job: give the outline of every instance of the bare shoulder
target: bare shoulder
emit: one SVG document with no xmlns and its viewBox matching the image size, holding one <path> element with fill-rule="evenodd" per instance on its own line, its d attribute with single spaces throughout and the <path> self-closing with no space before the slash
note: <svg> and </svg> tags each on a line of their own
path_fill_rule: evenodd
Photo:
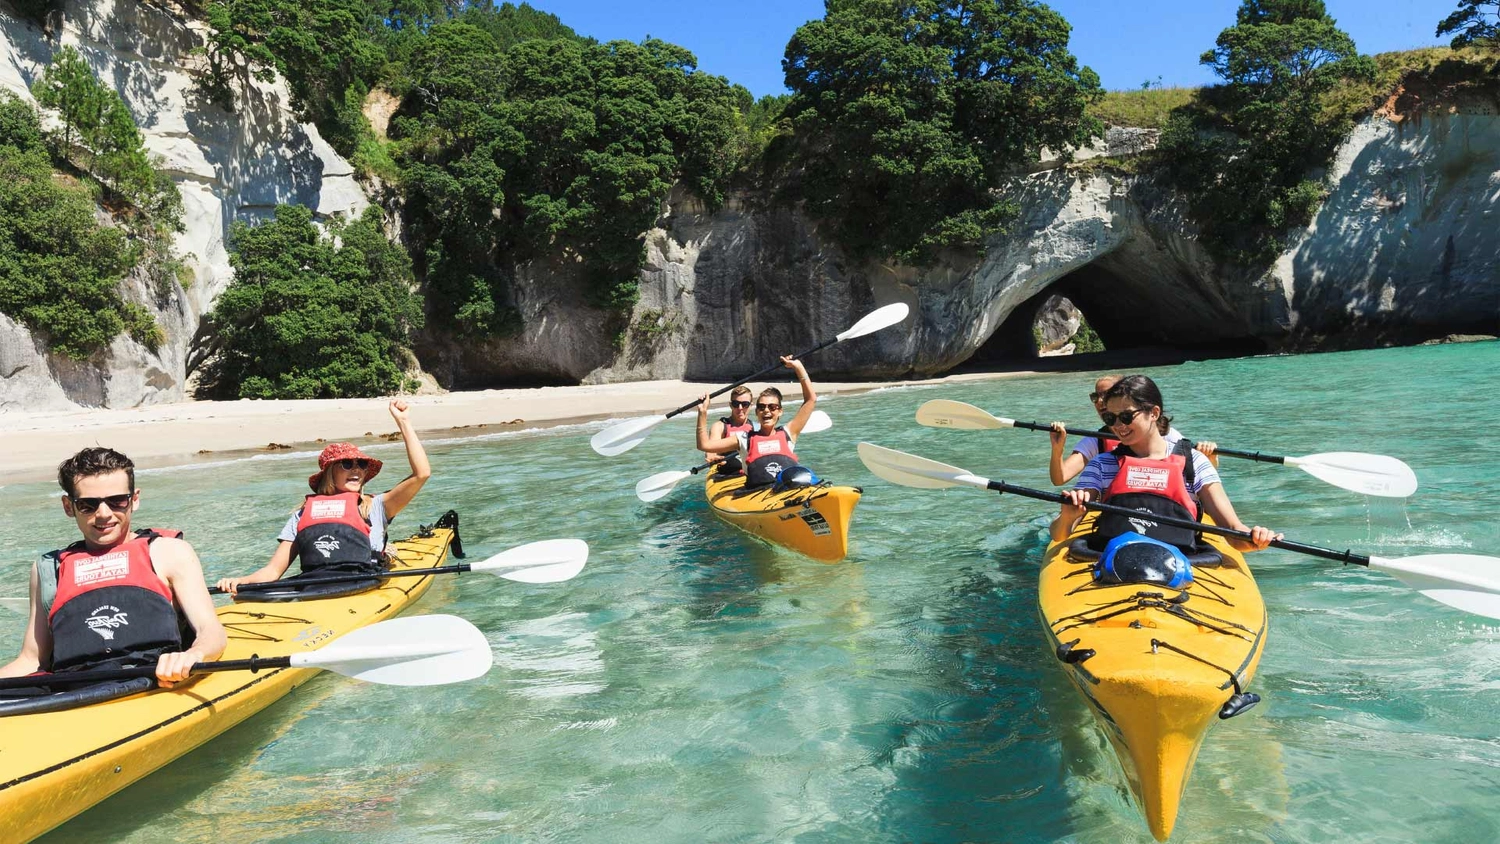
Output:
<svg viewBox="0 0 1500 844">
<path fill-rule="evenodd" d="M 158 566 L 164 564 L 171 566 L 190 565 L 199 566 L 198 558 L 192 545 L 183 538 L 159 537 L 150 544 L 152 563 Z"/>
</svg>

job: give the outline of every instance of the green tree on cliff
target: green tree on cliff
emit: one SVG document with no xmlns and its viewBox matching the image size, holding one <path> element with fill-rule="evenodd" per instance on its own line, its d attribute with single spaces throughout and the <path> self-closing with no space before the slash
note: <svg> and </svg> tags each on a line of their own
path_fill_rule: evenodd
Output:
<svg viewBox="0 0 1500 844">
<path fill-rule="evenodd" d="M 1500 0 L 1459 0 L 1457 9 L 1439 24 L 1435 33 L 1438 37 L 1452 35 L 1451 48 L 1458 49 L 1468 46 L 1500 46 Z"/>
<path fill-rule="evenodd" d="M 502 51 L 488 31 L 461 21 L 434 26 L 409 60 L 410 92 L 392 131 L 403 167 L 409 215 L 436 316 L 467 334 L 479 336 L 501 332 L 514 322 L 505 305 L 508 268 L 534 259 L 563 259 L 588 279 L 600 305 L 622 309 L 634 301 L 636 276 L 644 254 L 639 235 L 652 226 L 669 189 L 679 178 L 710 203 L 717 203 L 734 167 L 740 103 L 750 98 L 721 77 L 696 72 L 693 54 L 663 41 L 594 43 L 576 39 L 524 40 Z"/>
<path fill-rule="evenodd" d="M 206 320 L 214 343 L 200 355 L 200 395 L 215 398 L 325 398 L 383 395 L 405 387 L 404 365 L 412 332 L 422 325 L 421 302 L 412 292 L 411 263 L 403 250 L 385 238 L 378 210 L 372 208 L 352 223 L 329 222 L 327 234 L 320 232 L 306 206 L 278 206 L 273 219 L 253 227 L 237 222 L 232 230 L 234 280 L 218 298 Z"/>
<path fill-rule="evenodd" d="M 1343 85 L 1374 79 L 1375 62 L 1359 54 L 1352 39 L 1338 28 L 1320 0 L 1243 0 L 1234 26 L 1221 31 L 1214 49 L 1204 53 L 1200 60 L 1224 80 L 1223 84 L 1201 91 L 1198 100 L 1170 118 L 1158 147 L 1173 182 L 1189 196 L 1203 239 L 1222 256 L 1239 262 L 1267 261 L 1280 251 L 1280 236 L 1288 227 L 1305 225 L 1323 198 L 1324 188 L 1308 174 L 1327 165 L 1351 124 L 1351 113 L 1326 107 L 1326 98 Z"/>
<path fill-rule="evenodd" d="M 172 178 L 156 170 L 137 125 L 120 95 L 100 82 L 75 48 L 63 47 L 31 88 L 40 106 L 56 110 L 62 129 L 52 135 L 54 152 L 60 161 L 67 162 L 101 182 L 110 195 L 126 201 L 144 216 L 147 225 L 134 227 L 137 231 L 163 237 L 181 228 L 182 201 Z"/>
<path fill-rule="evenodd" d="M 56 178 L 34 107 L 7 92 L 0 95 L 0 311 L 26 325 L 46 342 L 51 351 L 82 360 L 103 348 L 124 330 L 151 348 L 161 338 L 150 311 L 122 298 L 119 284 L 138 258 L 122 229 L 101 226 L 95 218 L 95 205 L 89 189 Z"/>
<path fill-rule="evenodd" d="M 815 215 L 834 221 L 838 240 L 855 255 L 923 262 L 941 248 L 979 246 L 986 236 L 1001 229 L 1015 211 L 994 199 L 993 191 L 1017 165 L 1036 160 L 1042 147 L 1063 150 L 1081 145 L 1103 129 L 1084 109 L 1102 95 L 1097 75 L 1068 52 L 1069 25 L 1059 14 L 1033 0 L 827 0 L 825 18 L 800 26 L 788 45 L 782 67 L 793 95 L 784 112 L 796 128 L 794 165 L 801 196 Z"/>
</svg>

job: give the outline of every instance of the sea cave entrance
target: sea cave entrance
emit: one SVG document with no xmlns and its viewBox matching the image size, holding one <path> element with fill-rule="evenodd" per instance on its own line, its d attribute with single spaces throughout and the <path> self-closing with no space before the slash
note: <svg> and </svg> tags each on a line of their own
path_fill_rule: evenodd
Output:
<svg viewBox="0 0 1500 844">
<path fill-rule="evenodd" d="M 1120 272 L 1101 261 L 1093 262 L 1058 279 L 1020 304 L 962 366 L 963 370 L 1000 370 L 1015 369 L 1080 370 L 1168 364 L 1188 360 L 1257 354 L 1266 351 L 1264 343 L 1250 338 L 1225 338 L 1221 329 L 1227 328 L 1220 307 L 1209 301 L 1202 289 L 1178 279 L 1147 272 Z"/>
</svg>

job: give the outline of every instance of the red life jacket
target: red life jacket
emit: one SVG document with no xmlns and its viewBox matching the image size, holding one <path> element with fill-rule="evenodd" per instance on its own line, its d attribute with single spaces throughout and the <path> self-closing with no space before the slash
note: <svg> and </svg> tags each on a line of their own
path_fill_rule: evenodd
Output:
<svg viewBox="0 0 1500 844">
<path fill-rule="evenodd" d="M 55 564 L 56 590 L 47 616 L 52 640 L 51 671 L 114 666 L 151 665 L 163 653 L 183 650 L 183 626 L 170 589 L 155 572 L 148 545 L 158 537 L 181 538 L 181 531 L 165 529 L 140 530 L 127 540 L 99 553 L 90 552 L 83 541 L 47 555 Z"/>
<path fill-rule="evenodd" d="M 370 535 L 370 526 L 360 511 L 361 495 L 353 491 L 324 496 L 315 494 L 306 496 L 299 516 L 292 556 L 300 557 L 302 573 L 317 572 L 378 572 L 381 566 L 375 560 Z"/>
<path fill-rule="evenodd" d="M 781 472 L 799 464 L 791 439 L 783 427 L 777 427 L 771 434 L 762 434 L 753 429 L 746 437 L 746 488 L 773 484 Z"/>
<path fill-rule="evenodd" d="M 1191 444 L 1181 439 L 1165 459 L 1138 458 L 1128 447 L 1121 445 L 1111 452 L 1119 462 L 1119 470 L 1103 495 L 1102 502 L 1139 511 L 1143 516 L 1132 517 L 1111 513 L 1101 513 L 1095 523 L 1095 533 L 1089 538 L 1091 547 L 1130 530 L 1183 548 L 1194 548 L 1198 533 L 1189 529 L 1160 524 L 1148 518 L 1154 514 L 1195 521 L 1199 519 L 1199 505 L 1189 490 L 1194 477 L 1191 459 Z"/>
</svg>

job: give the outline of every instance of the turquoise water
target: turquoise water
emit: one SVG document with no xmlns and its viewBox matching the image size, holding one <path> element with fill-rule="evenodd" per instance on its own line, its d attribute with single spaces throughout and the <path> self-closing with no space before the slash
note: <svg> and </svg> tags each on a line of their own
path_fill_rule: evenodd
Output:
<svg viewBox="0 0 1500 844">
<path fill-rule="evenodd" d="M 1016 483 L 1047 489 L 1045 435 L 1025 431 L 955 432 L 917 427 L 914 409 L 934 397 L 974 402 L 1004 417 L 1088 423 L 1091 373 L 837 396 L 823 404 L 835 427 L 803 439 L 798 452 L 824 476 L 864 486 L 847 561 L 830 567 L 763 545 L 712 519 L 692 481 L 658 504 L 640 504 L 631 489 L 646 474 L 694 465 L 689 423 L 663 425 L 642 447 L 612 460 L 592 454 L 586 438 L 600 426 L 434 444 L 435 478 L 392 530 L 400 535 L 452 506 L 462 513 L 464 546 L 476 560 L 523 542 L 563 536 L 586 538 L 594 553 L 584 574 L 565 584 L 527 586 L 472 573 L 439 582 L 416 610 L 463 614 L 490 634 L 498 664 L 484 679 L 457 686 L 402 690 L 325 675 L 226 735 L 67 824 L 45 841 L 772 842 L 1150 841 L 1101 732 L 1046 650 L 1034 615 L 1036 571 L 1051 505 L 971 490 L 908 491 L 874 479 L 856 458 L 854 444 L 866 439 Z M 1271 615 L 1270 639 L 1254 688 L 1265 702 L 1210 732 L 1187 793 L 1175 841 L 1467 841 L 1500 839 L 1500 745 L 1495 724 L 1500 680 L 1500 624 L 1445 608 L 1380 575 L 1274 549 L 1251 557 Z M 1396 455 L 1414 466 L 1422 488 L 1407 503 L 1361 498 L 1287 468 L 1224 459 L 1225 485 L 1242 516 L 1300 541 L 1392 557 L 1447 551 L 1500 556 L 1500 466 L 1470 453 L 1489 446 L 1500 343 L 1218 361 L 1152 369 L 1180 430 L 1224 446 L 1295 455 L 1347 449 Z M 304 490 L 311 455 L 278 456 L 142 473 L 143 523 L 184 527 L 212 577 L 253 570 L 270 554 L 276 532 Z M 73 537 L 52 486 L 36 483 L 0 488 L 0 597 L 22 597 L 30 558 Z M 18 643 L 23 618 L 0 610 L 0 642 Z M 399 446 L 380 445 L 376 453 L 401 471 Z"/>
</svg>

